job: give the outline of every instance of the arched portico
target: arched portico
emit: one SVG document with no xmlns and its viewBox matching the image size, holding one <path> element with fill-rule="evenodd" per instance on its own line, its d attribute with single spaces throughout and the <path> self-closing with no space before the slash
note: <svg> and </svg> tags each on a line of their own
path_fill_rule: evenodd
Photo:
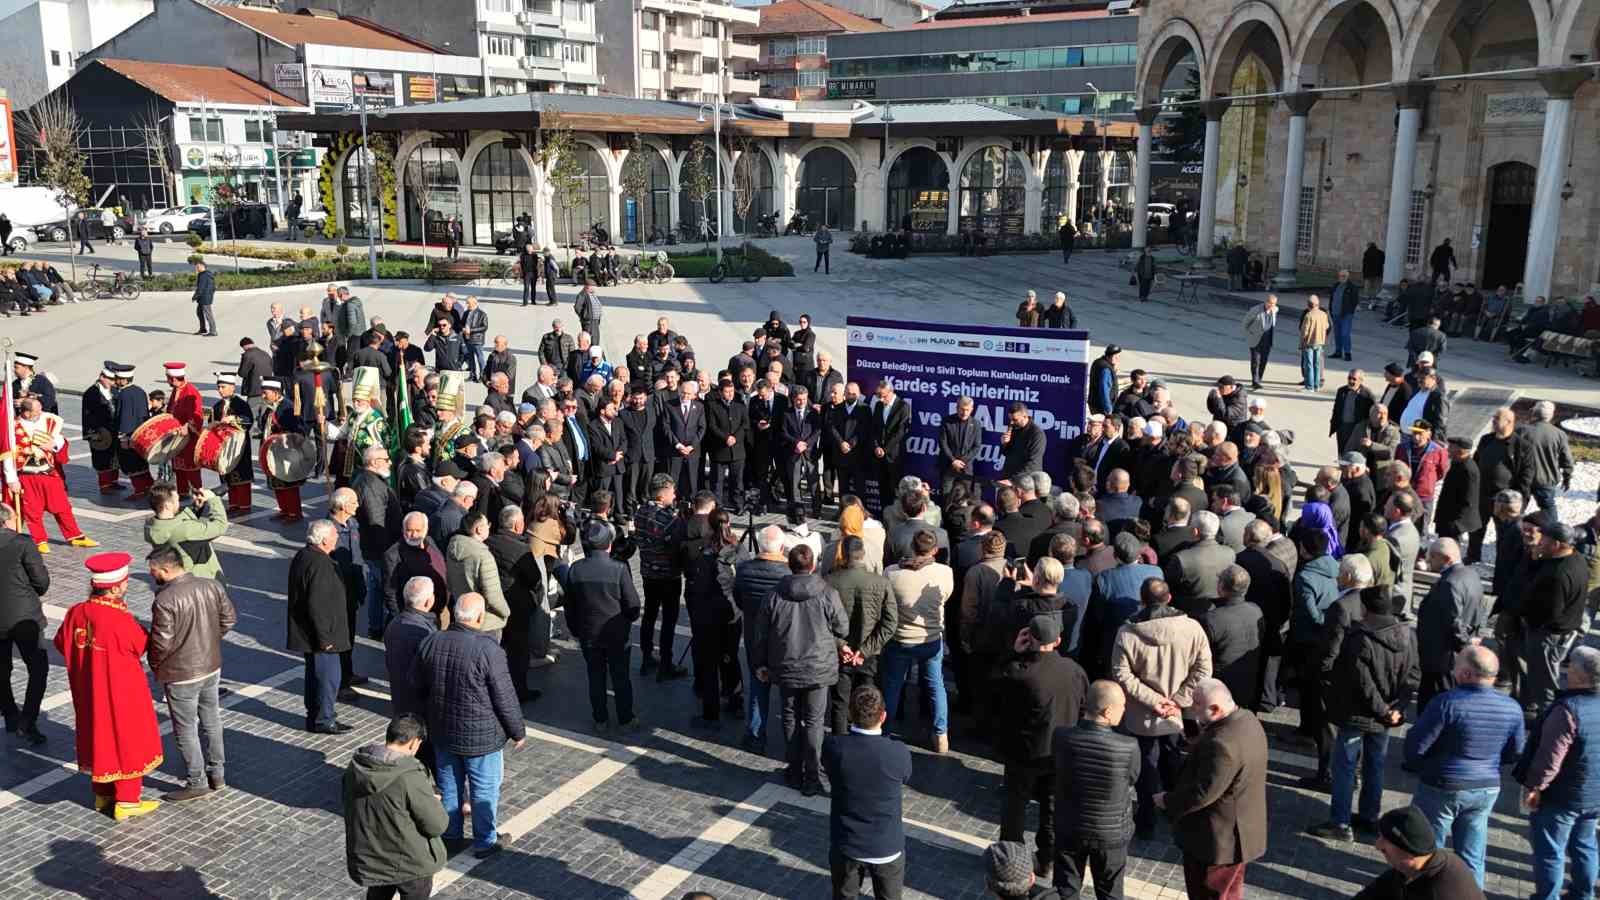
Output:
<svg viewBox="0 0 1600 900">
<path fill-rule="evenodd" d="M 1293 58 L 1287 27 L 1277 10 L 1261 0 L 1247 0 L 1236 7 L 1219 32 L 1219 38 L 1210 57 L 1210 68 L 1202 80 L 1206 97 L 1214 98 L 1229 92 L 1235 72 L 1247 55 L 1257 55 L 1271 76 L 1274 90 L 1282 89 L 1287 83 L 1285 76 Z"/>
<path fill-rule="evenodd" d="M 1137 76 L 1138 94 L 1137 104 L 1141 106 L 1159 104 L 1162 89 L 1174 69 L 1186 58 L 1192 57 L 1200 72 L 1205 73 L 1207 60 L 1203 49 L 1204 45 L 1198 32 L 1188 19 L 1174 18 L 1165 22 L 1148 46 L 1152 48 L 1148 55 L 1142 54 Z M 1201 80 L 1201 99 L 1208 99 L 1206 81 Z"/>
<path fill-rule="evenodd" d="M 1393 73 L 1401 70 L 1404 45 L 1404 31 L 1392 4 L 1383 0 L 1344 0 L 1321 8 L 1307 21 L 1295 40 L 1296 53 L 1290 71 L 1289 83 L 1294 85 L 1343 83 L 1325 78 L 1324 63 L 1335 44 L 1354 62 L 1360 80 L 1354 83 L 1378 83 L 1389 80 Z"/>
</svg>

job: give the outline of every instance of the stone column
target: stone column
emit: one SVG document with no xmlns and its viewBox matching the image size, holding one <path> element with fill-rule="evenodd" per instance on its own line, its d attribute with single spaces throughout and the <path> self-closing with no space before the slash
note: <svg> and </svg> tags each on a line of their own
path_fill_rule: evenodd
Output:
<svg viewBox="0 0 1600 900">
<path fill-rule="evenodd" d="M 1060 151 L 1063 155 L 1063 170 L 1067 175 L 1063 213 L 1078 227 L 1079 219 L 1077 201 L 1080 187 L 1079 174 L 1085 151 L 1069 149 Z"/>
<path fill-rule="evenodd" d="M 1159 106 L 1146 106 L 1134 110 L 1139 126 L 1136 161 L 1134 206 L 1133 213 L 1132 249 L 1135 255 L 1148 245 L 1148 207 L 1150 196 L 1151 162 L 1153 147 L 1153 124 L 1160 111 Z"/>
<path fill-rule="evenodd" d="M 1198 213 L 1197 229 L 1194 236 L 1196 249 L 1194 261 L 1197 268 L 1209 268 L 1213 267 L 1212 252 L 1215 243 L 1214 236 L 1216 213 L 1221 121 L 1232 101 L 1226 97 L 1220 97 L 1200 104 L 1205 118 L 1205 129 L 1201 183 L 1200 207 Z"/>
<path fill-rule="evenodd" d="M 1385 258 L 1382 289 L 1379 296 L 1387 299 L 1394 296 L 1400 279 L 1404 277 L 1408 236 L 1409 216 L 1414 185 L 1414 174 L 1420 122 L 1432 85 L 1412 82 L 1394 86 L 1398 111 L 1397 126 L 1384 250 Z"/>
<path fill-rule="evenodd" d="M 1286 153 L 1286 172 L 1280 224 L 1278 273 L 1273 280 L 1274 287 L 1281 289 L 1296 287 L 1297 282 L 1297 233 L 1300 210 L 1300 193 L 1302 185 L 1308 113 L 1319 97 L 1315 94 L 1307 93 L 1286 94 L 1283 99 L 1291 114 Z"/>
<path fill-rule="evenodd" d="M 1099 153 L 1100 166 L 1096 188 L 1097 204 L 1103 212 L 1107 208 L 1109 197 L 1109 181 L 1110 169 L 1115 156 L 1114 151 L 1094 151 Z"/>
<path fill-rule="evenodd" d="M 1573 96 L 1580 86 L 1593 76 L 1589 69 L 1551 68 L 1541 71 L 1538 77 L 1547 94 L 1544 124 L 1524 276 L 1524 296 L 1530 300 L 1538 296 L 1550 297 L 1555 253 L 1560 227 L 1563 188 L 1569 175 L 1570 141 Z"/>
</svg>

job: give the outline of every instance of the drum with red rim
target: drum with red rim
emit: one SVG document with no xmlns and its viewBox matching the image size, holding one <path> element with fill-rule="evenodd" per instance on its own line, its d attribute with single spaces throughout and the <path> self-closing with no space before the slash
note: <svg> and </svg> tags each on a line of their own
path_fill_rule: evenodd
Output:
<svg viewBox="0 0 1600 900">
<path fill-rule="evenodd" d="M 133 451 L 152 466 L 158 467 L 171 461 L 187 442 L 188 434 L 186 426 L 171 414 L 158 414 L 140 425 L 130 436 L 130 446 Z"/>
<path fill-rule="evenodd" d="M 207 426 L 200 434 L 195 442 L 192 460 L 197 468 L 210 470 L 222 474 L 227 474 L 235 468 L 242 454 L 246 440 L 245 430 L 235 424 L 220 422 Z"/>
<path fill-rule="evenodd" d="M 291 485 L 305 482 L 315 469 L 315 447 L 307 436 L 296 433 L 285 432 L 272 435 L 263 441 L 259 456 L 261 468 L 278 482 Z"/>
</svg>

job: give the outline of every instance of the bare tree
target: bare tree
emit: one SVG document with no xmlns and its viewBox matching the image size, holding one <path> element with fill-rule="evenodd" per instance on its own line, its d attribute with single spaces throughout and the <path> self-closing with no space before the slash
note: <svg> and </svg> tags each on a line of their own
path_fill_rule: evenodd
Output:
<svg viewBox="0 0 1600 900">
<path fill-rule="evenodd" d="M 712 146 L 704 140 L 695 140 L 686 152 L 681 172 L 681 184 L 692 200 L 699 204 L 701 213 L 698 229 L 709 251 L 712 222 L 706 205 L 716 187 L 715 166 Z"/>
<path fill-rule="evenodd" d="M 178 153 L 169 127 L 170 117 L 161 116 L 159 107 L 152 101 L 135 117 L 134 128 L 145 148 L 148 165 L 159 172 L 168 196 L 168 206 L 177 206 L 177 171 L 174 165 Z"/>
<path fill-rule="evenodd" d="M 638 217 L 638 243 L 643 245 L 645 241 L 646 223 L 645 210 L 649 209 L 650 195 L 650 174 L 649 155 L 656 151 L 644 143 L 639 135 L 635 134 L 628 148 L 628 154 L 622 166 L 620 177 L 620 187 L 624 198 L 633 198 L 640 213 Z"/>
<path fill-rule="evenodd" d="M 16 122 L 24 139 L 35 147 L 45 160 L 35 168 L 38 180 L 53 191 L 57 203 L 61 206 L 70 231 L 73 209 L 89 203 L 92 184 L 85 170 L 86 160 L 80 143 L 87 126 L 77 112 L 69 96 L 62 90 L 47 95 L 27 110 Z M 73 280 L 76 281 L 76 267 L 77 243 L 72 243 L 69 254 Z"/>
<path fill-rule="evenodd" d="M 535 161 L 546 174 L 554 192 L 554 200 L 564 211 L 567 235 L 568 262 L 570 267 L 573 236 L 572 208 L 587 197 L 587 173 L 580 154 L 583 147 L 570 127 L 561 124 L 558 112 L 553 109 L 546 112 L 541 120 L 541 124 L 548 122 L 550 126 L 541 128 L 539 144 L 536 149 Z"/>
<path fill-rule="evenodd" d="M 406 185 L 419 210 L 419 215 L 423 255 L 426 259 L 428 253 L 428 222 L 427 218 L 434 192 L 428 164 L 423 161 L 423 150 L 413 151 L 410 159 L 405 163 Z"/>
<path fill-rule="evenodd" d="M 733 167 L 733 204 L 737 219 L 744 222 L 747 232 L 755 230 L 749 219 L 760 185 L 761 167 L 765 162 L 755 140 L 746 135 L 734 134 L 730 142 L 730 151 L 737 154 Z"/>
</svg>

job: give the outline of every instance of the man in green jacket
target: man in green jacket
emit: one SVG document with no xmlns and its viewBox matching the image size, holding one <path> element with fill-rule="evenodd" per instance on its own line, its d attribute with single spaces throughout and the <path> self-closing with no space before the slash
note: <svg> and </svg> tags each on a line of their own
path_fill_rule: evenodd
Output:
<svg viewBox="0 0 1600 900">
<path fill-rule="evenodd" d="M 180 510 L 180 497 L 176 487 L 169 482 L 153 485 L 149 492 L 149 501 L 154 517 L 146 522 L 145 539 L 152 547 L 173 546 L 178 550 L 185 571 L 200 577 L 222 580 L 222 570 L 219 560 L 210 543 L 225 533 L 229 525 L 223 501 L 210 490 L 202 488 L 195 496 L 195 507 Z M 201 508 L 201 514 L 196 514 L 196 508 Z"/>
<path fill-rule="evenodd" d="M 347 871 L 352 880 L 367 889 L 367 900 L 388 900 L 398 895 L 402 899 L 427 897 L 431 893 L 433 877 L 449 860 L 442 837 L 448 818 L 434 791 L 432 779 L 416 756 L 427 729 L 421 718 L 414 714 L 404 714 L 389 722 L 384 743 L 373 743 L 357 750 L 342 779 L 342 803 L 345 825 Z"/>
</svg>

